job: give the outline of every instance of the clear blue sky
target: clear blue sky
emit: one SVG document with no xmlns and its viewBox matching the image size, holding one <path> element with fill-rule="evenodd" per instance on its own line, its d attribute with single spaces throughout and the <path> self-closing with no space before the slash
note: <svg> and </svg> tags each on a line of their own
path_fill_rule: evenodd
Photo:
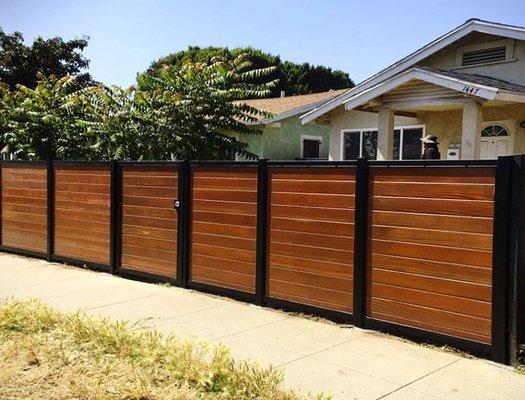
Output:
<svg viewBox="0 0 525 400">
<path fill-rule="evenodd" d="M 281 56 L 283 60 L 320 64 L 347 71 L 356 83 L 364 79 L 472 17 L 525 26 L 525 0 L 447 0 L 433 1 L 305 0 L 202 0 L 110 1 L 95 0 L 75 1 L 43 0 L 35 1 L 13 0 L 0 0 L 0 25 L 6 32 L 21 31 L 28 42 L 38 35 L 46 37 L 59 35 L 66 39 L 84 35 L 91 36 L 85 54 L 91 60 L 90 71 L 96 80 L 109 84 L 129 85 L 134 83 L 136 73 L 145 70 L 152 61 L 169 53 L 184 49 L 189 45 L 209 45 L 233 47 L 249 45 Z"/>
</svg>

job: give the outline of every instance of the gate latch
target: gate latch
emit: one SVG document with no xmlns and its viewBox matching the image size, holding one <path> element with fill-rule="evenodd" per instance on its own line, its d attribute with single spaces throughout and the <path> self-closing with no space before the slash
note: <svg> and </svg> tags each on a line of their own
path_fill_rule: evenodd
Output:
<svg viewBox="0 0 525 400">
<path fill-rule="evenodd" d="M 174 209 L 178 209 L 180 206 L 180 201 L 177 199 L 175 199 L 173 205 Z"/>
</svg>

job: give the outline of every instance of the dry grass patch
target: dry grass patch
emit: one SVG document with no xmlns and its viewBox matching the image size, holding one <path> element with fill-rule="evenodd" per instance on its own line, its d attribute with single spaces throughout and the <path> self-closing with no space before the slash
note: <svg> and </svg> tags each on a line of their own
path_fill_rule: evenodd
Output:
<svg viewBox="0 0 525 400">
<path fill-rule="evenodd" d="M 172 336 L 166 338 L 157 332 L 132 330 L 126 323 L 115 323 L 90 317 L 80 313 L 66 314 L 55 311 L 36 300 L 10 302 L 0 306 L 0 398 L 19 399 L 84 399 L 167 400 L 188 399 L 212 400 L 219 399 L 252 400 L 256 399 L 291 400 L 303 399 L 299 395 L 282 388 L 283 375 L 280 371 L 262 368 L 255 364 L 235 362 L 225 347 L 191 342 Z"/>
</svg>

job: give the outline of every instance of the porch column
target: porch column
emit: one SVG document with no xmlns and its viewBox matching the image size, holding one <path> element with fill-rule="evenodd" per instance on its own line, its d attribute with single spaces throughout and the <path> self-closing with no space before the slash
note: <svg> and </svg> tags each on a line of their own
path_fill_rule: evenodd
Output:
<svg viewBox="0 0 525 400">
<path fill-rule="evenodd" d="M 480 159 L 481 136 L 482 110 L 481 104 L 475 101 L 470 101 L 463 104 L 462 126 L 462 133 L 461 156 L 462 159 Z"/>
<path fill-rule="evenodd" d="M 387 108 L 380 108 L 378 114 L 378 145 L 377 160 L 391 160 L 393 157 L 393 148 L 394 126 L 394 110 Z"/>
</svg>

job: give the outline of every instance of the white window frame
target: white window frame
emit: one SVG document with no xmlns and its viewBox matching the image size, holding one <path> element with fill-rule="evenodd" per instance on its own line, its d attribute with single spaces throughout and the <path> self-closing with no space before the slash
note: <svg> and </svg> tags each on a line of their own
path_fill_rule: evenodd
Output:
<svg viewBox="0 0 525 400">
<path fill-rule="evenodd" d="M 399 158 L 396 160 L 403 160 L 402 156 L 403 154 L 403 142 L 404 130 L 407 129 L 418 129 L 422 128 L 422 134 L 421 138 L 424 138 L 426 135 L 426 126 L 424 125 L 409 125 L 405 126 L 398 126 L 394 127 L 394 130 L 400 130 L 400 139 Z M 421 154 L 423 151 L 423 142 L 421 142 Z"/>
<path fill-rule="evenodd" d="M 359 133 L 360 137 L 359 142 L 359 157 L 362 157 L 363 145 L 363 133 L 369 131 L 378 131 L 379 135 L 379 131 L 377 127 L 372 127 L 370 128 L 342 129 L 340 135 L 340 159 L 344 161 L 344 137 L 345 133 Z M 397 160 L 402 160 L 403 140 L 404 129 L 422 129 L 422 139 L 426 134 L 426 125 L 403 125 L 401 126 L 394 126 L 394 130 L 400 130 L 400 144 L 399 159 Z M 421 151 L 423 151 L 423 142 L 421 145 Z"/>
<path fill-rule="evenodd" d="M 365 128 L 349 129 L 345 129 L 341 130 L 340 143 L 340 159 L 344 161 L 344 135 L 347 133 L 358 133 L 359 135 L 359 157 L 362 157 L 363 147 L 363 133 L 365 132 L 374 131 L 378 131 L 378 127 L 372 128 Z"/>
<path fill-rule="evenodd" d="M 511 39 L 501 39 L 503 40 L 498 40 L 486 42 L 464 46 L 458 48 L 456 52 L 455 69 L 462 69 L 480 66 L 487 65 L 511 62 L 516 61 L 514 54 L 515 40 Z M 491 49 L 497 47 L 505 47 L 506 49 L 505 60 L 489 62 L 485 62 L 481 63 L 463 66 L 462 64 L 463 54 L 467 52 L 482 50 L 486 50 Z"/>
<path fill-rule="evenodd" d="M 319 159 L 322 159 L 323 149 L 323 138 L 322 136 L 312 135 L 301 135 L 300 138 L 300 159 L 304 158 L 304 140 L 314 140 L 319 141 Z"/>
</svg>

